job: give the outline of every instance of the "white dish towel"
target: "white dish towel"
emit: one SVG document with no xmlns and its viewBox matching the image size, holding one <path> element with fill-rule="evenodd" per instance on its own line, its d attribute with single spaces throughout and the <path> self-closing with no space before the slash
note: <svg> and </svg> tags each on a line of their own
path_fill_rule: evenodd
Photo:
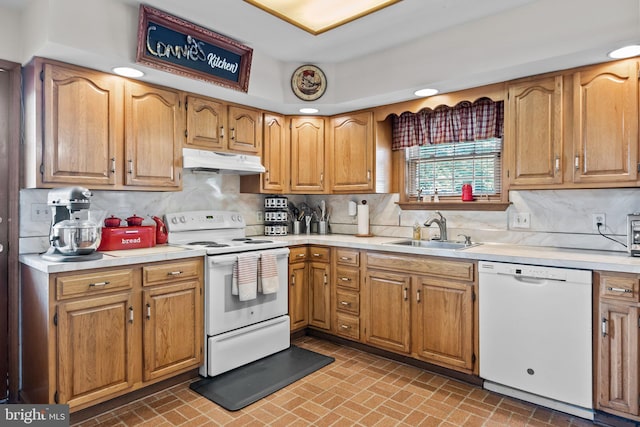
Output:
<svg viewBox="0 0 640 427">
<path fill-rule="evenodd" d="M 261 282 L 260 291 L 264 294 L 268 294 L 277 293 L 279 285 L 276 257 L 275 254 L 265 252 L 261 254 L 260 278 Z"/>
<path fill-rule="evenodd" d="M 257 283 L 258 255 L 251 253 L 237 254 L 237 261 L 234 265 L 232 283 L 232 295 L 238 295 L 239 301 L 246 301 L 254 299 L 257 297 Z"/>
</svg>

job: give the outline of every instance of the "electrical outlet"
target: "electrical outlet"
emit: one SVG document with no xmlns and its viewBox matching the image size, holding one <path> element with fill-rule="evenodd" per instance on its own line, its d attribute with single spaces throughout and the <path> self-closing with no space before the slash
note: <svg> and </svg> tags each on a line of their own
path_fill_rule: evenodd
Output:
<svg viewBox="0 0 640 427">
<path fill-rule="evenodd" d="M 41 203 L 31 203 L 31 221 L 36 222 L 50 222 L 52 218 L 51 217 L 51 212 L 50 208 L 47 204 Z"/>
<path fill-rule="evenodd" d="M 512 224 L 512 228 L 529 229 L 530 227 L 530 213 L 526 212 L 524 213 L 518 213 L 514 214 Z"/>
<path fill-rule="evenodd" d="M 264 219 L 263 215 L 263 211 L 256 211 L 256 221 L 258 224 L 263 223 Z"/>
<path fill-rule="evenodd" d="M 598 231 L 598 228 L 597 224 L 599 223 L 601 224 L 600 231 L 604 230 L 606 226 L 606 218 L 604 213 L 596 213 L 592 214 L 592 227 L 594 231 Z"/>
</svg>

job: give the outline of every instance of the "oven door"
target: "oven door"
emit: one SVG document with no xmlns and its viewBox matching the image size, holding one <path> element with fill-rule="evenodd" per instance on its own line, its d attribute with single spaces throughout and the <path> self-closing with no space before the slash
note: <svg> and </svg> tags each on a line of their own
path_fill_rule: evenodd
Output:
<svg viewBox="0 0 640 427">
<path fill-rule="evenodd" d="M 233 267 L 237 260 L 236 254 L 215 255 L 207 257 L 207 268 L 205 272 L 205 334 L 211 336 L 254 324 L 280 316 L 286 315 L 288 311 L 288 248 L 278 248 L 255 252 L 259 255 L 267 252 L 276 254 L 278 278 L 278 289 L 276 293 L 264 294 L 257 292 L 256 298 L 246 301 L 240 301 L 237 295 L 232 295 L 232 287 Z"/>
</svg>

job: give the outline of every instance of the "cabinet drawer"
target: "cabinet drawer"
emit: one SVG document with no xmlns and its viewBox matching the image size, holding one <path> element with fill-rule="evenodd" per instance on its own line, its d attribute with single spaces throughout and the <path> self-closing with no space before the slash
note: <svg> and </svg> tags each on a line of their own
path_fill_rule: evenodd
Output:
<svg viewBox="0 0 640 427">
<path fill-rule="evenodd" d="M 301 246 L 303 247 L 291 247 L 290 250 L 289 259 L 289 263 L 306 261 L 308 257 L 308 251 L 306 246 Z"/>
<path fill-rule="evenodd" d="M 311 246 L 309 249 L 309 258 L 314 261 L 325 262 L 330 262 L 330 248 L 326 247 Z"/>
<path fill-rule="evenodd" d="M 366 253 L 366 263 L 368 268 L 374 267 L 387 270 L 408 272 L 414 274 L 422 274 L 468 281 L 474 280 L 474 262 L 452 261 L 443 258 L 406 256 L 384 253 Z"/>
<path fill-rule="evenodd" d="M 634 274 L 614 273 L 599 273 L 600 281 L 600 297 L 637 302 L 639 293 L 639 284 L 638 275 Z"/>
<path fill-rule="evenodd" d="M 359 294 L 353 292 L 337 290 L 336 293 L 336 310 L 348 313 L 355 315 L 359 315 Z"/>
<path fill-rule="evenodd" d="M 143 267 L 143 286 L 160 284 L 170 281 L 194 278 L 198 278 L 202 273 L 202 262 L 199 260 L 187 260 L 187 261 L 159 263 L 156 265 L 150 265 Z"/>
<path fill-rule="evenodd" d="M 359 270 L 354 268 L 338 267 L 336 269 L 336 285 L 340 287 L 347 288 L 355 290 L 359 290 Z"/>
<path fill-rule="evenodd" d="M 336 249 L 336 262 L 338 265 L 342 265 L 359 266 L 359 251 L 355 250 L 345 249 Z"/>
<path fill-rule="evenodd" d="M 338 313 L 336 317 L 336 331 L 337 335 L 356 340 L 360 339 L 359 319 L 355 317 Z"/>
<path fill-rule="evenodd" d="M 56 277 L 56 295 L 57 299 L 62 299 L 113 291 L 133 288 L 132 287 L 135 279 L 134 274 L 135 269 L 122 269 L 124 270 L 97 271 L 81 274 L 76 274 Z"/>
</svg>

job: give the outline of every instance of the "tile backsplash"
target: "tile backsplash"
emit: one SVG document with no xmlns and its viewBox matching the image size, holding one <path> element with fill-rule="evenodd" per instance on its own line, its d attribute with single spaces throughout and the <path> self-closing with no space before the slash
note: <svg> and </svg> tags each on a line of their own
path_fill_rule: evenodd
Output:
<svg viewBox="0 0 640 427">
<path fill-rule="evenodd" d="M 640 211 L 640 188 L 623 189 L 510 191 L 511 204 L 507 210 L 498 212 L 472 211 L 441 211 L 447 220 L 449 240 L 459 239 L 458 234 L 470 235 L 473 241 L 624 251 L 624 246 L 599 235 L 592 225 L 592 214 L 604 214 L 606 226 L 602 233 L 626 245 L 626 214 Z M 106 215 L 114 215 L 123 219 L 134 214 L 141 216 L 154 215 L 161 216 L 169 212 L 209 209 L 238 211 L 246 218 L 248 235 L 261 235 L 264 227 L 258 220 L 256 212 L 263 210 L 265 195 L 239 193 L 239 176 L 186 172 L 183 178 L 183 191 L 173 192 L 94 191 L 90 208 Z M 434 210 L 418 210 L 402 211 L 397 204 L 398 194 L 368 194 L 364 195 L 288 195 L 289 200 L 297 205 L 303 201 L 313 207 L 318 206 L 321 200 L 325 200 L 330 216 L 330 232 L 340 234 L 357 234 L 357 219 L 348 215 L 348 202 L 366 200 L 370 207 L 370 230 L 375 235 L 411 238 L 414 222 L 422 224 L 435 214 Z M 41 252 L 47 249 L 50 220 L 35 215 L 35 210 L 46 205 L 48 189 L 23 189 L 20 193 L 20 253 Z M 528 214 L 530 229 L 514 228 L 515 214 Z M 423 240 L 438 235 L 438 227 L 434 225 L 422 231 Z M 153 220 L 146 218 L 144 224 L 153 225 Z"/>
</svg>

